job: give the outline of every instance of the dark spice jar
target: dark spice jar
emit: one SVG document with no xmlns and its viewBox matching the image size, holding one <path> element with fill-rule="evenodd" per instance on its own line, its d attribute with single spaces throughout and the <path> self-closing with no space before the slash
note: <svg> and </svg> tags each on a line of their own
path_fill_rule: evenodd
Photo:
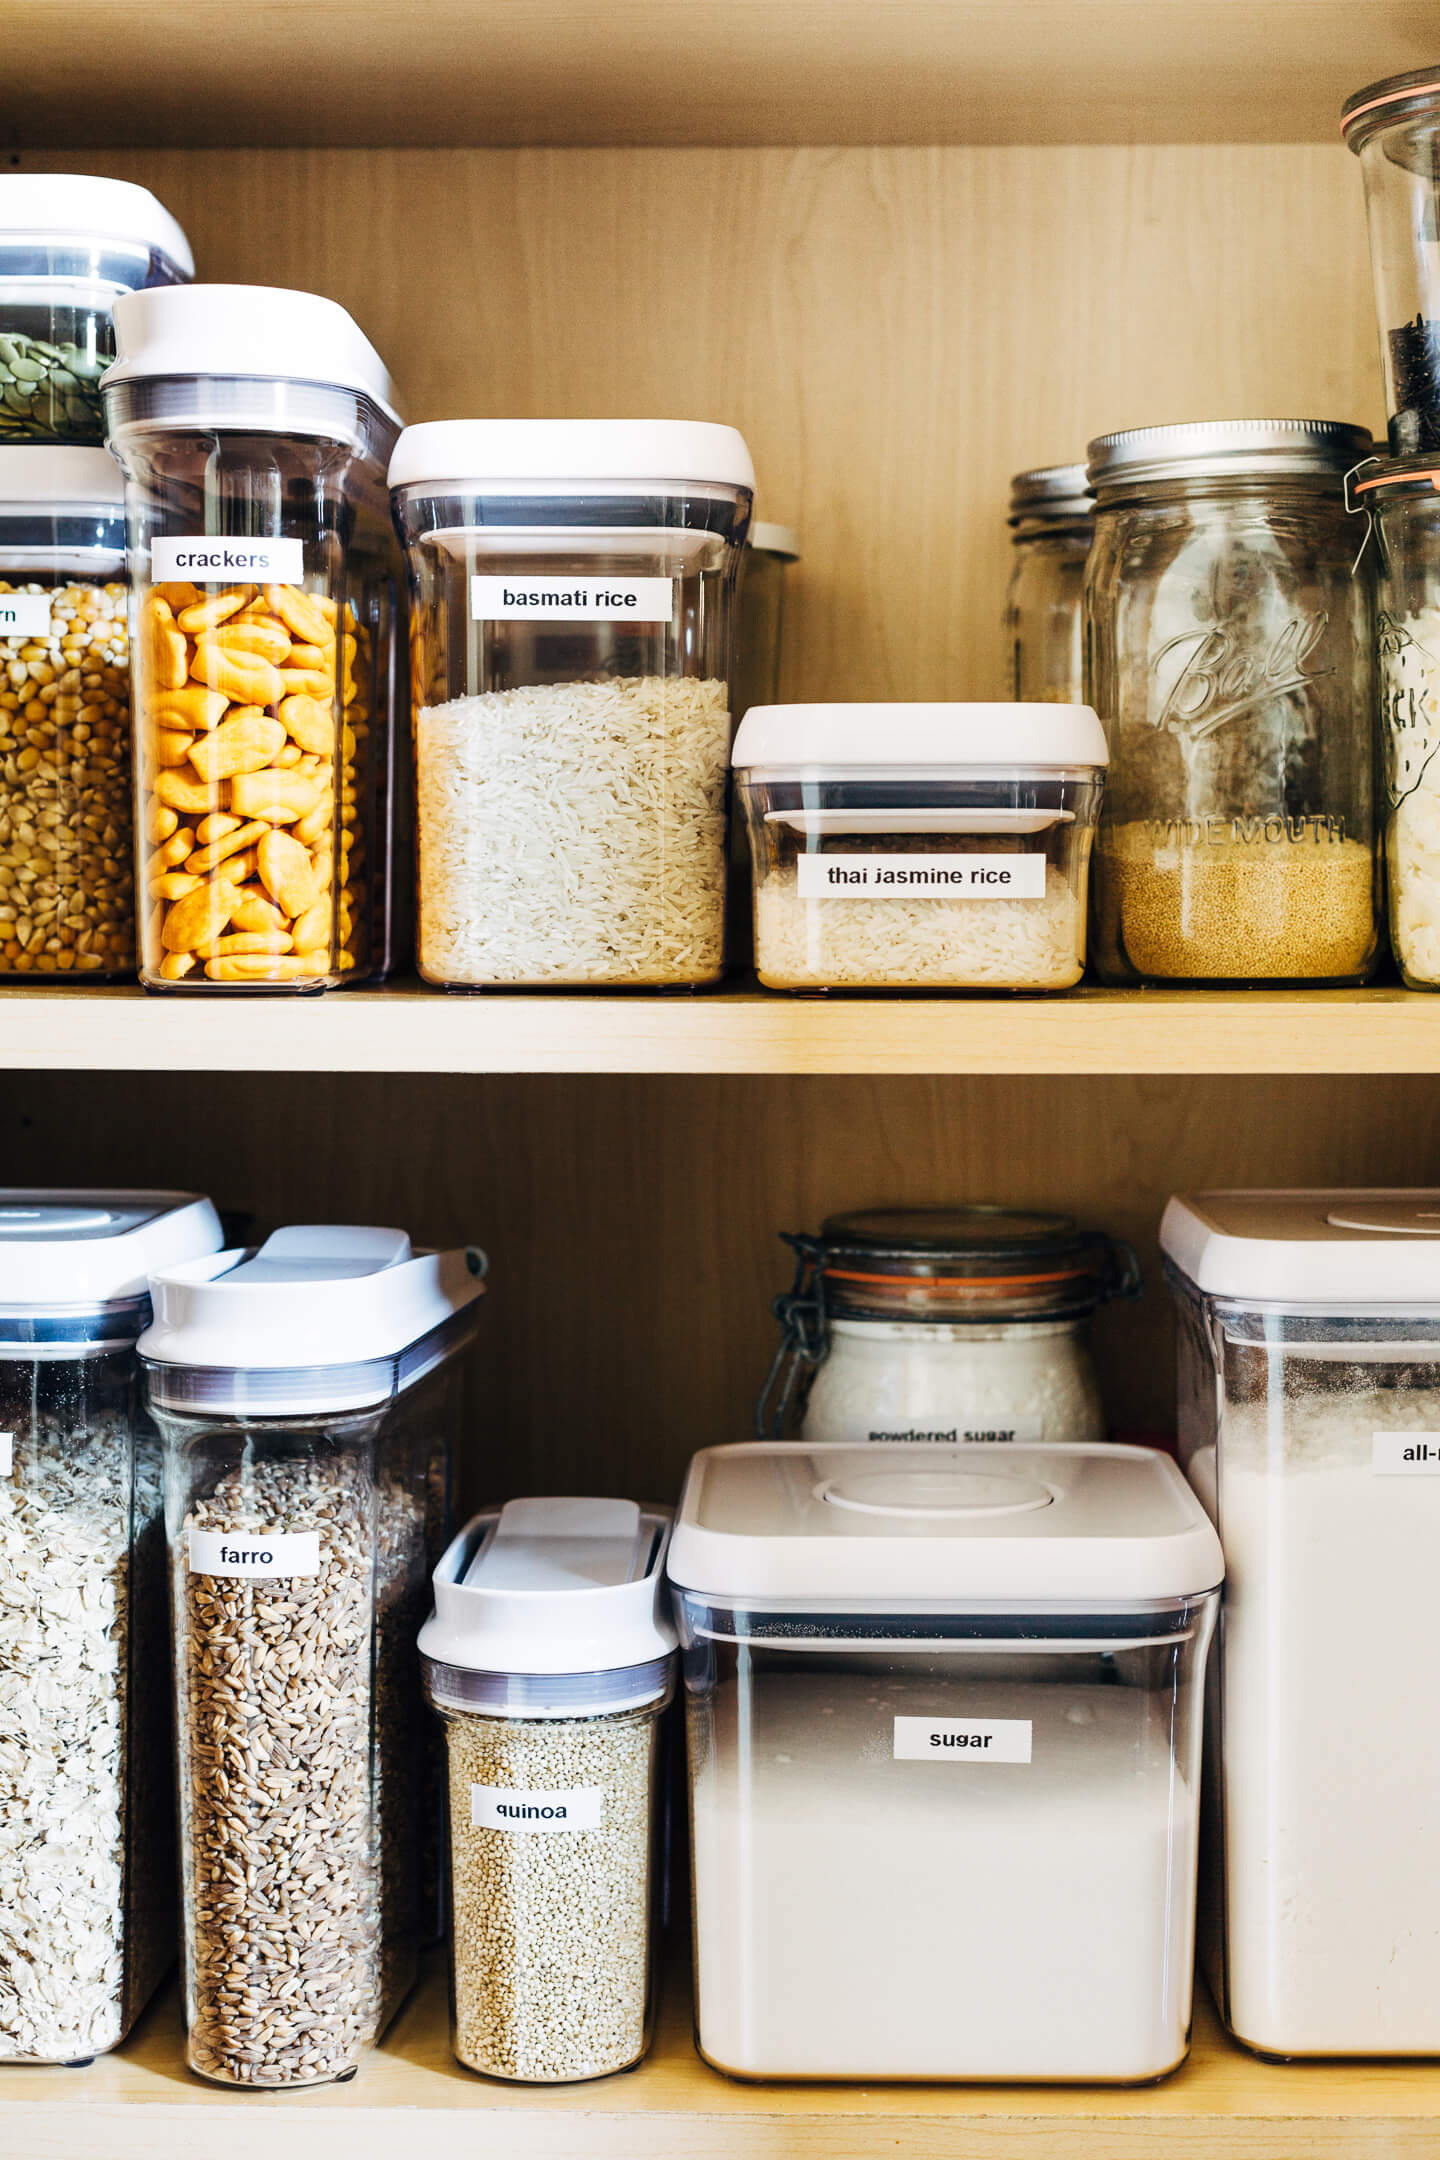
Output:
<svg viewBox="0 0 1440 2160">
<path fill-rule="evenodd" d="M 1440 68 L 1439 64 L 1376 82 L 1350 97 L 1343 110 L 1342 128 L 1346 142 L 1360 159 L 1365 190 L 1375 295 L 1387 394 L 1390 449 L 1396 456 L 1440 451 Z"/>
</svg>

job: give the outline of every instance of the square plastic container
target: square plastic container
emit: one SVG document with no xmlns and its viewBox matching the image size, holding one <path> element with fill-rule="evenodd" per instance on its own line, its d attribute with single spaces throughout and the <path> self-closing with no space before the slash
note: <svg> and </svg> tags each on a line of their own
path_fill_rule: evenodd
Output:
<svg viewBox="0 0 1440 2160">
<path fill-rule="evenodd" d="M 1440 2054 L 1440 1882 L 1430 1861 L 1440 1780 L 1440 1735 L 1416 1668 L 1433 1626 L 1435 1555 L 1440 1546 L 1440 1191 L 1209 1192 L 1170 1200 L 1160 1232 L 1179 1306 L 1179 1440 L 1182 1463 L 1222 1533 L 1228 1583 L 1208 1723 L 1207 1789 L 1215 1800 L 1207 1843 L 1202 1940 L 1213 1991 L 1231 2030 L 1250 2047 L 1279 2056 Z"/>
<path fill-rule="evenodd" d="M 1078 983 L 1085 964 L 1088 873 L 1107 760 L 1103 730 L 1089 707 L 1060 705 L 832 704 L 753 707 L 740 726 L 731 757 L 752 851 L 756 966 L 762 983 L 778 989 L 1058 990 Z"/>
<path fill-rule="evenodd" d="M 999 1467 L 976 1468 L 945 1446 L 751 1443 L 702 1451 L 689 1468 L 668 1563 L 683 1646 L 691 1790 L 698 2048 L 731 2075 L 760 2078 L 1137 2081 L 1161 2076 L 1185 2056 L 1190 2019 L 1202 1682 L 1223 1565 L 1216 1535 L 1172 1462 L 1145 1449 L 1013 1445 Z"/>
</svg>

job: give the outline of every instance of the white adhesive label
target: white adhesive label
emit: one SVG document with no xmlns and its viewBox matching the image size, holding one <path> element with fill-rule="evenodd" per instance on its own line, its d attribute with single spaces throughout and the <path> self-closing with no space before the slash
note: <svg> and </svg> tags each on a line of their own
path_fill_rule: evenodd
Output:
<svg viewBox="0 0 1440 2160">
<path fill-rule="evenodd" d="M 674 590 L 671 578 L 607 578 L 596 580 L 526 577 L 473 576 L 471 580 L 471 613 L 476 621 L 510 621 L 532 619 L 549 622 L 570 620 L 669 624 L 674 612 Z"/>
<path fill-rule="evenodd" d="M 894 1759 L 909 1761 L 931 1760 L 947 1762 L 1029 1764 L 1032 1758 L 1032 1721 L 1026 1720 L 961 1719 L 897 1716 L 894 1720 Z"/>
<path fill-rule="evenodd" d="M 8 1478 L 13 1475 L 14 1463 L 14 1436 L 12 1432 L 0 1432 L 0 1477 Z"/>
<path fill-rule="evenodd" d="M 0 638 L 49 638 L 51 622 L 50 596 L 45 593 L 24 593 L 0 592 Z"/>
<path fill-rule="evenodd" d="M 245 539 L 201 535 L 153 538 L 151 545 L 151 577 L 154 582 L 186 581 L 200 585 L 271 581 L 298 583 L 304 576 L 303 542 L 297 538 Z"/>
<path fill-rule="evenodd" d="M 865 1438 L 871 1442 L 908 1443 L 942 1443 L 996 1445 L 1042 1442 L 1044 1436 L 1043 1419 L 1017 1419 L 1010 1424 L 981 1427 L 911 1428 L 900 1430 L 870 1429 Z"/>
<path fill-rule="evenodd" d="M 1394 1476 L 1440 1474 L 1440 1432 L 1412 1431 L 1401 1432 L 1374 1432 L 1372 1436 L 1372 1472 L 1377 1475 Z"/>
<path fill-rule="evenodd" d="M 973 899 L 1041 899 L 1046 891 L 1046 858 L 1042 852 L 999 854 L 846 854 L 805 852 L 797 856 L 797 890 L 802 899 L 961 897 Z"/>
<path fill-rule="evenodd" d="M 319 1532 L 290 1533 L 247 1530 L 208 1531 L 192 1527 L 189 1533 L 189 1571 L 213 1576 L 255 1578 L 316 1576 L 320 1565 Z"/>
<path fill-rule="evenodd" d="M 524 1790 L 471 1784 L 471 1826 L 522 1832 L 577 1832 L 598 1829 L 603 1821 L 604 1788 L 577 1788 L 553 1791 Z"/>
</svg>

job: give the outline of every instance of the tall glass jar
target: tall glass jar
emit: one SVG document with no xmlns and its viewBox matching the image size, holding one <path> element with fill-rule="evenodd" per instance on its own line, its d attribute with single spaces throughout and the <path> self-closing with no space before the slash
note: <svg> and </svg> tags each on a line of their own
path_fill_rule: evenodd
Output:
<svg viewBox="0 0 1440 2160">
<path fill-rule="evenodd" d="M 1387 395 L 1390 449 L 1397 455 L 1440 452 L 1440 66 L 1433 65 L 1373 83 L 1346 100 L 1341 125 L 1347 145 L 1360 158 L 1366 200 L 1374 290 Z"/>
<path fill-rule="evenodd" d="M 1097 526 L 1086 582 L 1087 692 L 1109 734 L 1111 768 L 1097 851 L 1095 964 L 1105 982 L 1363 983 L 1377 960 L 1379 884 L 1374 830 L 1372 580 L 1344 511 L 1344 473 L 1370 450 L 1368 431 L 1336 422 L 1241 420 L 1144 429 L 1101 438 L 1089 447 Z"/>
<path fill-rule="evenodd" d="M 1083 463 L 1030 470 L 1013 477 L 1009 517 L 1014 553 L 1005 607 L 1005 627 L 1010 659 L 1010 697 L 1017 702 L 1083 703 L 1083 607 L 1085 568 L 1093 534 L 1093 508 Z"/>
</svg>

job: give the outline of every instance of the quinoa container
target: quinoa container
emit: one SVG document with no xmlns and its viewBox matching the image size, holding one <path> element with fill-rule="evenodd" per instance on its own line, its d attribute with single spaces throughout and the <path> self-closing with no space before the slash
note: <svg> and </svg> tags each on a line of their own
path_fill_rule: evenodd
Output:
<svg viewBox="0 0 1440 2160">
<path fill-rule="evenodd" d="M 36 444 L 0 448 L 0 978 L 112 980 L 135 972 L 128 596 L 122 474 L 103 448 Z"/>
<path fill-rule="evenodd" d="M 163 1517 L 158 1437 L 141 1407 L 135 1340 L 150 1318 L 147 1270 L 216 1251 L 221 1225 L 208 1200 L 177 1192 L 75 1191 L 0 1190 L 0 2062 L 81 2063 L 121 2044 L 174 1959 L 175 1863 Z"/>
<path fill-rule="evenodd" d="M 1014 549 L 1004 617 L 1011 672 L 1011 694 L 1017 700 L 1078 704 L 1083 702 L 1084 596 L 1085 569 L 1093 533 L 1093 505 L 1083 463 L 1029 470 L 1012 479 L 1009 520 Z"/>
<path fill-rule="evenodd" d="M 72 174 L 0 174 L 0 444 L 31 442 L 101 445 L 104 435 L 99 381 L 114 351 L 113 305 L 123 293 L 190 280 L 194 273 L 190 248 L 179 225 L 147 189 L 125 181 Z"/>
<path fill-rule="evenodd" d="M 673 1694 L 676 1639 L 662 1580 L 670 1517 L 621 1499 L 518 1499 L 470 1521 L 434 1572 L 435 1609 L 419 1637 L 426 1692 L 444 1723 L 449 1768 L 453 2046 L 459 2061 L 490 2076 L 538 2084 L 591 2079 L 633 2067 L 649 2047 L 655 1992 L 655 1940 L 663 1889 L 663 1714 Z"/>
<path fill-rule="evenodd" d="M 350 2076 L 412 1985 L 421 1933 L 427 1761 L 415 1640 L 427 1599 L 427 1519 L 457 1421 L 457 1355 L 472 1338 L 484 1263 L 477 1251 L 416 1252 L 400 1230 L 317 1225 L 282 1229 L 256 1252 L 232 1250 L 152 1277 L 156 1319 L 140 1341 L 148 1401 L 162 1435 L 177 1708 L 185 2001 L 189 2066 L 216 2083 L 270 2088 L 318 2084 Z"/>
<path fill-rule="evenodd" d="M 1396 456 L 1440 452 L 1440 64 L 1374 82 L 1347 100 L 1341 117 L 1344 140 L 1360 159 L 1367 209 L 1373 279 L 1389 418 L 1389 447 Z"/>
<path fill-rule="evenodd" d="M 774 1304 L 782 1339 L 756 1411 L 759 1435 L 782 1437 L 798 1410 L 798 1433 L 811 1442 L 932 1442 L 1006 1448 L 1016 1443 L 1104 1441 L 1105 1423 L 1089 1345 L 1090 1317 L 1106 1300 L 1138 1298 L 1142 1287 L 1138 1260 L 1127 1243 L 1080 1229 L 1069 1216 L 987 1206 L 863 1209 L 827 1218 L 816 1235 L 782 1234 L 797 1256 L 793 1287 Z"/>
<path fill-rule="evenodd" d="M 756 966 L 763 984 L 782 989 L 1065 989 L 1078 982 L 1084 968 L 1088 868 L 1108 758 L 1102 729 L 1088 707 L 1047 704 L 825 704 L 753 707 L 740 726 L 732 754 L 753 862 Z"/>
<path fill-rule="evenodd" d="M 257 287 L 200 286 L 128 296 L 115 309 L 120 355 L 103 382 L 110 447 L 124 468 L 137 627 L 134 663 L 142 981 L 147 988 L 198 993 L 321 989 L 375 978 L 387 965 L 391 728 L 394 559 L 385 569 L 384 468 L 400 427 L 385 367 L 344 309 L 315 295 Z M 376 607 L 376 583 L 390 579 L 391 610 Z"/>
<path fill-rule="evenodd" d="M 682 1646 L 689 1740 L 698 2049 L 717 2068 L 748 2078 L 1139 2082 L 1171 2071 L 1187 2052 L 1191 2004 L 1202 1683 L 1222 1572 L 1219 1540 L 1170 1459 L 1139 1447 L 1017 1445 L 980 1465 L 952 1447 L 765 1442 L 703 1450 L 690 1465 L 668 1559 Z"/>
<path fill-rule="evenodd" d="M 748 450 L 735 430 L 702 422 L 452 421 L 407 429 L 389 467 L 395 517 L 408 551 L 418 831 L 417 932 L 419 974 L 448 988 L 693 985 L 718 981 L 724 968 L 727 772 L 733 607 L 755 483 Z"/>
<path fill-rule="evenodd" d="M 1179 1458 L 1221 1533 L 1229 1573 L 1207 1723 L 1208 1823 L 1201 1939 L 1213 1994 L 1231 2031 L 1246 2045 L 1274 2056 L 1440 2055 L 1440 1884 L 1428 1862 L 1440 1776 L 1440 1735 L 1415 1664 L 1434 1623 L 1434 1556 L 1440 1536 L 1440 1191 L 1213 1191 L 1171 1199 L 1160 1236 L 1178 1306 Z"/>
</svg>

